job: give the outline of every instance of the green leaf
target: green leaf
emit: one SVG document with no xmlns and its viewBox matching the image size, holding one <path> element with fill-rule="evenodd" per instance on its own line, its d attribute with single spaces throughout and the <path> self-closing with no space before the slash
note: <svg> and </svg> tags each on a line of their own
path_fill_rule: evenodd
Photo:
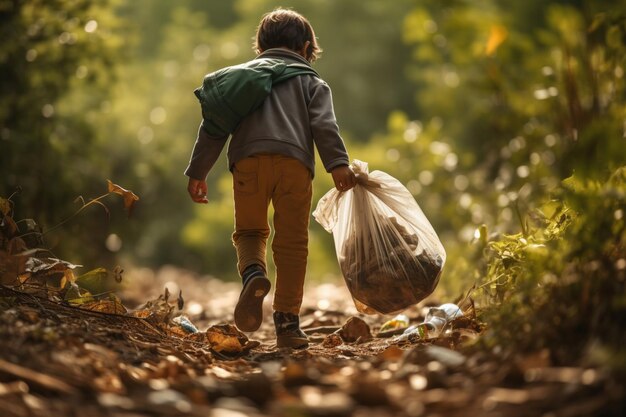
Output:
<svg viewBox="0 0 626 417">
<path fill-rule="evenodd" d="M 94 293 L 99 293 L 103 292 L 107 290 L 108 272 L 105 268 L 96 268 L 76 278 L 76 284 L 82 288 L 86 289 Z"/>
<path fill-rule="evenodd" d="M 588 32 L 591 33 L 595 31 L 606 21 L 606 17 L 607 17 L 606 13 L 599 13 L 594 16 L 592 23 L 588 29 Z"/>
<path fill-rule="evenodd" d="M 74 305 L 80 305 L 93 302 L 94 298 L 90 292 L 85 290 L 81 290 L 75 283 L 71 283 L 70 286 L 66 292 L 64 298 L 64 300 Z"/>
<path fill-rule="evenodd" d="M 617 49 L 622 46 L 622 34 L 620 28 L 616 25 L 612 25 L 608 30 L 606 34 L 606 42 L 609 47 Z"/>
</svg>

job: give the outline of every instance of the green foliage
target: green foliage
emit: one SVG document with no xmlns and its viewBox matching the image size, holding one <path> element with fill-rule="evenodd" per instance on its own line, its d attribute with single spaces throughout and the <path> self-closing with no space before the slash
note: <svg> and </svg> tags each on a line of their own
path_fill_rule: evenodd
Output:
<svg viewBox="0 0 626 417">
<path fill-rule="evenodd" d="M 488 343 L 500 345 L 508 351 L 525 353 L 545 349 L 550 351 L 552 360 L 560 364 L 571 364 L 583 355 L 587 362 L 611 366 L 624 371 L 624 345 L 626 341 L 622 318 L 626 312 L 626 257 L 626 225 L 624 219 L 626 208 L 626 166 L 614 172 L 607 181 L 588 181 L 575 176 L 565 180 L 558 192 L 560 203 L 550 202 L 534 217 L 539 220 L 523 234 L 505 235 L 488 243 L 482 274 L 486 282 L 480 287 L 484 294 L 496 302 L 483 313 L 491 328 L 485 339 Z"/>
<path fill-rule="evenodd" d="M 18 211 L 29 217 L 37 218 L 45 226 L 58 222 L 63 213 L 70 211 L 69 205 L 75 196 L 93 189 L 95 174 L 98 182 L 102 181 L 98 158 L 83 160 L 85 155 L 92 155 L 93 129 L 83 118 L 83 111 L 96 105 L 95 100 L 104 94 L 104 88 L 113 82 L 111 69 L 120 40 L 112 34 L 118 23 L 112 12 L 113 1 L 96 3 L 86 0 L 58 0 L 46 1 L 33 0 L 29 1 L 0 1 L 0 88 L 2 92 L 0 103 L 0 194 L 9 195 L 19 186 L 22 190 L 21 196 L 14 199 Z M 63 109 L 58 102 L 72 88 L 83 88 L 89 92 L 89 99 L 81 108 Z M 66 242 L 64 251 L 80 247 L 85 234 L 73 229 L 79 238 L 74 247 L 72 242 Z"/>
</svg>

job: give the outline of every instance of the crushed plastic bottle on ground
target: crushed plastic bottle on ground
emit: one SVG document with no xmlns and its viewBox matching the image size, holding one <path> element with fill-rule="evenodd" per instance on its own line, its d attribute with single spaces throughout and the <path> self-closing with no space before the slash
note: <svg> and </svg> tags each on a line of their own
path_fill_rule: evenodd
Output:
<svg viewBox="0 0 626 417">
<path fill-rule="evenodd" d="M 440 336 L 448 323 L 454 319 L 463 315 L 463 313 L 458 305 L 451 303 L 446 303 L 436 307 L 431 307 L 429 310 L 423 323 L 411 326 L 406 329 L 403 334 L 397 337 L 395 341 L 411 341 L 431 339 Z"/>
<path fill-rule="evenodd" d="M 173 317 L 172 322 L 181 327 L 185 332 L 190 333 L 196 333 L 199 331 L 198 330 L 194 324 L 185 316 L 178 316 L 174 318 Z"/>
</svg>

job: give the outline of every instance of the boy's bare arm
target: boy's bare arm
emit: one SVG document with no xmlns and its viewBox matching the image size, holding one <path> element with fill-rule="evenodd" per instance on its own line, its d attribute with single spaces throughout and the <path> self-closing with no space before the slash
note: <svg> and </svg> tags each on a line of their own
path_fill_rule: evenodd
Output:
<svg viewBox="0 0 626 417">
<path fill-rule="evenodd" d="M 331 173 L 333 180 L 338 191 L 346 191 L 352 188 L 356 185 L 356 177 L 353 171 L 346 165 L 341 165 L 331 170 Z"/>
<path fill-rule="evenodd" d="M 208 200 L 206 196 L 208 191 L 206 181 L 196 179 L 192 178 L 189 178 L 187 190 L 190 196 L 194 202 L 204 204 L 208 203 Z"/>
</svg>

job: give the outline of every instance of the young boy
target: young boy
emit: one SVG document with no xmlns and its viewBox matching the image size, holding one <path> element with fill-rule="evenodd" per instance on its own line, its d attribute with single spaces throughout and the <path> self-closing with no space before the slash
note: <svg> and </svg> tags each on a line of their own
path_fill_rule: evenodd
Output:
<svg viewBox="0 0 626 417">
<path fill-rule="evenodd" d="M 268 223 L 268 205 L 273 204 L 275 233 L 272 244 L 276 269 L 276 288 L 273 306 L 278 347 L 302 348 L 308 345 L 307 335 L 299 328 L 299 312 L 302 300 L 308 250 L 308 231 L 314 169 L 314 144 L 326 169 L 330 173 L 338 190 L 347 191 L 355 185 L 356 178 L 348 166 L 349 159 L 336 122 L 330 88 L 321 78 L 306 74 L 296 76 L 273 86 L 269 96 L 263 101 L 262 105 L 244 118 L 234 131 L 228 149 L 228 164 L 233 176 L 235 216 L 235 229 L 232 238 L 238 257 L 238 269 L 243 281 L 243 288 L 234 312 L 235 323 L 240 330 L 250 332 L 259 329 L 263 319 L 262 308 L 263 300 L 270 289 L 270 282 L 266 275 L 266 244 L 270 231 Z M 257 29 L 255 45 L 257 59 L 267 57 L 310 66 L 320 52 L 313 29 L 307 19 L 292 10 L 277 9 L 263 16 Z M 188 168 L 184 173 L 189 177 L 188 191 L 194 202 L 207 203 L 207 186 L 205 178 L 220 154 L 229 136 L 211 137 L 201 124 Z"/>
</svg>

